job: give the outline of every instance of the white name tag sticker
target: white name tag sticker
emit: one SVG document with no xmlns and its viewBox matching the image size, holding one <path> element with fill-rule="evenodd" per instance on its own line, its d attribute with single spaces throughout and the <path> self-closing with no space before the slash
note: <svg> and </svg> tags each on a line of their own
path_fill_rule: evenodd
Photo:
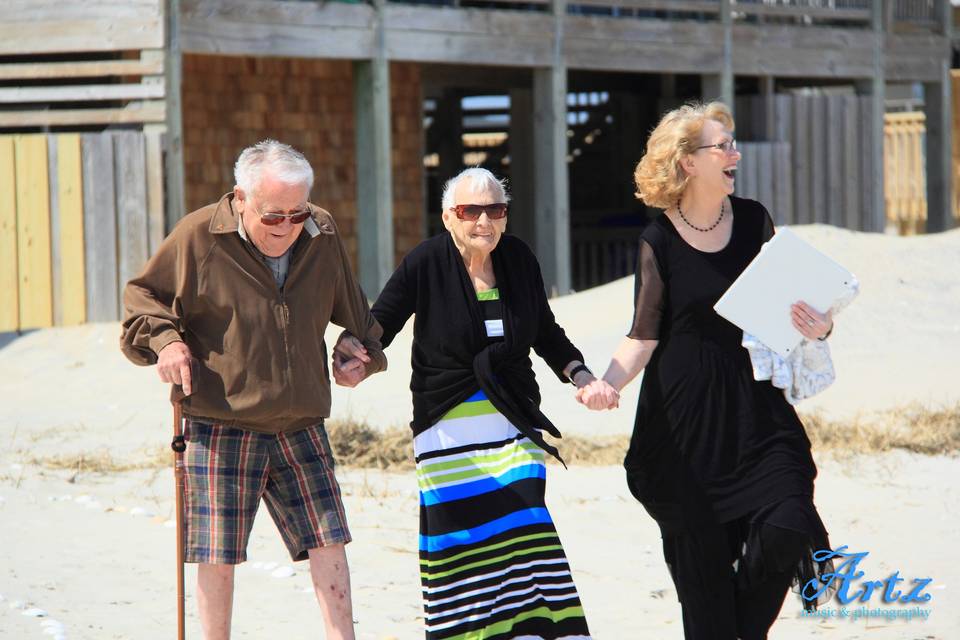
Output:
<svg viewBox="0 0 960 640">
<path fill-rule="evenodd" d="M 488 337 L 503 337 L 504 333 L 504 327 L 502 318 L 495 320 L 485 320 L 486 333 Z"/>
</svg>

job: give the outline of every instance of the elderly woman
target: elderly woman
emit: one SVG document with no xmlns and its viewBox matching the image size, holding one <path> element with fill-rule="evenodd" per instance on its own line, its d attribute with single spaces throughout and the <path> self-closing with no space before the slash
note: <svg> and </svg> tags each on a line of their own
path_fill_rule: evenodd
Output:
<svg viewBox="0 0 960 640">
<path fill-rule="evenodd" d="M 529 354 L 531 348 L 549 364 L 561 382 L 604 387 L 582 363 L 583 357 L 557 323 L 546 299 L 540 268 L 530 249 L 520 240 L 506 234 L 508 197 L 503 184 L 484 168 L 467 169 L 445 185 L 442 220 L 448 232 L 425 241 L 408 254 L 388 282 L 371 310 L 383 329 L 382 344 L 386 347 L 415 313 L 412 371 L 414 449 L 421 504 L 419 548 L 427 638 L 589 638 L 582 607 L 560 540 L 545 504 L 545 452 L 557 456 L 556 450 L 540 433 L 560 434 L 539 409 L 540 397 Z"/>
<path fill-rule="evenodd" d="M 815 468 L 804 427 L 781 390 L 753 378 L 748 352 L 741 345 L 742 331 L 714 312 L 713 305 L 774 234 L 773 222 L 761 203 L 732 196 L 739 157 L 733 135 L 734 123 L 726 105 L 715 103 L 684 106 L 666 114 L 650 136 L 646 152 L 634 171 L 638 197 L 651 206 L 664 209 L 642 233 L 635 287 L 635 310 L 631 329 L 615 353 L 603 379 L 619 391 L 645 368 L 634 429 L 625 462 L 629 489 L 661 527 L 665 559 L 677 589 L 686 639 L 766 639 L 792 581 L 804 584 L 823 569 L 812 562 L 812 551 L 829 548 L 827 534 L 813 503 Z M 832 329 L 831 318 L 798 301 L 790 311 L 793 324 L 807 340 L 825 339 Z M 580 399 L 594 409 L 615 405 L 616 393 L 591 387 L 580 393 Z"/>
</svg>

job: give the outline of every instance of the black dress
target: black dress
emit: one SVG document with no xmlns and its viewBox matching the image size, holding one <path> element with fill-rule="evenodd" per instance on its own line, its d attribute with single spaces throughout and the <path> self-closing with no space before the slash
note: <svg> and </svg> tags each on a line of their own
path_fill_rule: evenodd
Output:
<svg viewBox="0 0 960 640">
<path fill-rule="evenodd" d="M 629 489 L 661 527 L 665 554 L 685 609 L 696 606 L 709 616 L 721 615 L 703 592 L 732 581 L 740 590 L 786 572 L 803 583 L 818 576 L 809 552 L 828 547 L 827 534 L 813 504 L 815 466 L 803 425 L 780 389 L 754 379 L 748 353 L 741 345 L 742 331 L 714 311 L 713 305 L 757 254 L 762 244 L 773 235 L 773 224 L 764 207 L 755 201 L 730 197 L 733 218 L 730 242 L 718 252 L 699 251 L 686 242 L 665 214 L 648 224 L 641 237 L 635 289 L 636 307 L 630 338 L 660 341 L 644 372 L 634 430 L 625 462 Z M 703 559 L 712 553 L 726 556 L 712 567 Z M 680 572 L 678 567 L 692 564 L 697 568 Z"/>
</svg>

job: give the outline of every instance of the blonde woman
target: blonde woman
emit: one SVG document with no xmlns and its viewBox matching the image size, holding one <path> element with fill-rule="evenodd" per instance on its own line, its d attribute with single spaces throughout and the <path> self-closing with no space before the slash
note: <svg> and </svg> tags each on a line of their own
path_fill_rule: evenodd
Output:
<svg viewBox="0 0 960 640">
<path fill-rule="evenodd" d="M 661 527 L 665 559 L 677 588 L 686 639 L 751 640 L 766 638 L 792 582 L 806 583 L 824 569 L 812 562 L 812 551 L 829 548 L 826 531 L 813 504 L 815 467 L 803 426 L 781 390 L 753 378 L 748 352 L 741 346 L 742 331 L 715 313 L 713 305 L 774 233 L 771 217 L 761 203 L 732 196 L 739 155 L 733 136 L 734 124 L 728 107 L 716 102 L 705 105 L 687 105 L 666 114 L 652 133 L 635 173 L 638 199 L 663 210 L 642 233 L 636 278 L 634 319 L 629 333 L 615 353 L 604 378 L 618 392 L 645 368 L 634 430 L 625 463 L 629 488 Z M 798 300 L 791 310 L 793 325 L 808 339 L 824 339 L 833 327 L 831 319 Z M 616 404 L 616 392 L 593 385 L 580 392 L 580 400 L 595 410 Z"/>
</svg>

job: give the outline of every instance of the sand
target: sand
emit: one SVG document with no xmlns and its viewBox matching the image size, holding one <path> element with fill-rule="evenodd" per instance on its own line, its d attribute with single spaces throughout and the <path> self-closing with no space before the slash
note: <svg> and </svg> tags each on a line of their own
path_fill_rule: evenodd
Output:
<svg viewBox="0 0 960 640">
<path fill-rule="evenodd" d="M 169 441 L 170 411 L 154 369 L 130 366 L 117 350 L 117 323 L 45 330 L 0 338 L 0 572 L 0 638 L 174 638 L 174 536 L 172 527 L 172 474 L 167 470 L 99 474 L 87 470 L 50 470 L 29 461 L 36 457 L 112 454 L 117 459 L 143 459 Z M 960 278 L 960 231 L 910 238 L 858 233 L 816 225 L 795 229 L 854 272 L 861 280 L 862 296 L 839 317 L 831 344 L 839 376 L 835 386 L 799 407 L 843 418 L 918 402 L 928 406 L 951 406 L 960 402 Z M 798 597 L 790 595 L 771 638 L 960 638 L 960 523 L 960 458 L 892 452 L 870 456 L 818 455 L 817 502 L 835 544 L 871 553 L 861 564 L 866 579 L 882 580 L 898 570 L 904 578 L 931 578 L 927 620 L 829 619 L 824 622 L 800 617 Z M 657 527 L 627 492 L 618 467 L 551 467 L 547 499 L 563 538 L 593 632 L 597 638 L 682 638 L 675 592 L 661 558 Z M 351 469 L 339 472 L 355 541 L 349 547 L 358 637 L 380 639 L 422 637 L 416 552 L 417 503 L 414 474 Z M 265 511 L 259 516 L 249 548 L 250 561 L 238 569 L 234 632 L 236 638 L 322 638 L 319 610 L 310 592 L 305 564 L 291 564 Z M 556 316 L 596 370 L 601 370 L 630 321 L 632 283 L 628 279 L 552 301 Z M 334 417 L 364 418 L 379 428 L 409 421 L 409 326 L 389 351 L 390 369 L 353 390 L 335 389 Z M 545 409 L 563 431 L 581 435 L 630 433 L 638 383 L 628 388 L 619 412 L 589 413 L 574 403 L 571 386 L 562 384 L 538 361 Z M 188 572 L 188 631 L 199 638 L 193 598 L 192 572 Z M 852 614 L 862 606 L 889 611 L 875 595 L 871 601 L 848 606 Z"/>
</svg>

